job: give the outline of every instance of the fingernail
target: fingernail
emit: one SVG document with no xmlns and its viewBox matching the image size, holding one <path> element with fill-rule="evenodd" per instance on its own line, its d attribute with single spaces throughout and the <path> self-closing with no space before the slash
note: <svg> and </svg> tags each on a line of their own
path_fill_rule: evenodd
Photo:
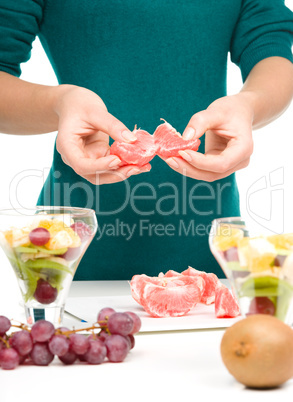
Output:
<svg viewBox="0 0 293 402">
<path fill-rule="evenodd" d="M 141 171 L 137 168 L 133 168 L 131 169 L 127 172 L 127 176 L 131 176 L 131 175 L 139 173 Z"/>
<path fill-rule="evenodd" d="M 179 168 L 179 166 L 177 162 L 172 158 L 170 158 L 166 160 L 167 164 L 173 168 Z"/>
<path fill-rule="evenodd" d="M 128 142 L 132 142 L 136 140 L 137 138 L 134 133 L 133 133 L 129 131 L 125 130 L 126 131 L 123 131 L 121 135 L 124 140 Z"/>
<path fill-rule="evenodd" d="M 183 139 L 185 140 L 189 140 L 193 139 L 193 138 L 195 135 L 195 131 L 192 127 L 188 127 L 188 129 L 187 127 L 183 134 Z"/>
<path fill-rule="evenodd" d="M 192 160 L 192 158 L 187 152 L 183 151 L 182 151 L 177 152 L 179 153 L 181 157 L 189 162 L 193 161 Z"/>
<path fill-rule="evenodd" d="M 110 167 L 114 167 L 120 164 L 121 162 L 122 161 L 118 158 L 114 158 L 108 165 Z"/>
</svg>

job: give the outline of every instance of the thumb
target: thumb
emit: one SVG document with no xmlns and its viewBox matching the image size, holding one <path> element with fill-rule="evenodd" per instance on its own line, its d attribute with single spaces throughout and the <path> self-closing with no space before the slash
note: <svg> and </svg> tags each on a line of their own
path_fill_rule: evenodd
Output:
<svg viewBox="0 0 293 402">
<path fill-rule="evenodd" d="M 134 132 L 132 132 L 120 121 L 111 114 L 104 110 L 100 110 L 99 113 L 94 113 L 90 116 L 91 120 L 90 123 L 100 130 L 109 135 L 112 139 L 123 142 L 134 142 L 137 138 Z"/>
<path fill-rule="evenodd" d="M 199 138 L 207 131 L 214 128 L 218 127 L 221 122 L 222 116 L 216 111 L 211 109 L 207 109 L 197 113 L 193 115 L 183 133 L 182 136 L 184 140 L 189 140 Z"/>
</svg>

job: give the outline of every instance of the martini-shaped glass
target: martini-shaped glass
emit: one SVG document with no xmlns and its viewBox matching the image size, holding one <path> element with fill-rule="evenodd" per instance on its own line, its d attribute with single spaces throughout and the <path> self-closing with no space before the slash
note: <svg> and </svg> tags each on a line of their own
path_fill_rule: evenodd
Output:
<svg viewBox="0 0 293 402">
<path fill-rule="evenodd" d="M 97 230 L 97 222 L 95 212 L 90 209 L 63 207 L 47 207 L 39 206 L 32 209 L 8 209 L 0 211 L 0 244 L 6 255 L 15 273 L 21 291 L 27 322 L 31 324 L 40 319 L 50 320 L 54 325 L 61 325 L 66 300 L 74 275 L 81 259 L 92 240 Z"/>
<path fill-rule="evenodd" d="M 289 325 L 293 324 L 293 233 L 283 234 L 267 234 L 252 233 L 240 217 L 217 219 L 213 221 L 209 239 L 210 249 L 229 281 L 233 292 L 238 299 L 242 316 L 247 316 L 253 314 L 271 314 Z"/>
</svg>

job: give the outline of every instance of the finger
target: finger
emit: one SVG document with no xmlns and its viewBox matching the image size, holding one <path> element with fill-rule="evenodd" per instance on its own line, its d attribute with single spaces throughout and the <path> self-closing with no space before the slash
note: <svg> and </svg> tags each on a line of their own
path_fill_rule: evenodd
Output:
<svg viewBox="0 0 293 402">
<path fill-rule="evenodd" d="M 189 163 L 193 166 L 201 170 L 214 172 L 219 173 L 224 173 L 232 169 L 244 160 L 251 156 L 252 152 L 252 148 L 249 143 L 244 143 L 244 141 L 233 139 L 231 139 L 226 148 L 222 151 L 210 151 L 204 154 L 190 150 L 179 151 L 180 156 Z"/>
<path fill-rule="evenodd" d="M 217 127 L 222 123 L 223 118 L 222 114 L 214 110 L 207 109 L 197 113 L 193 115 L 184 131 L 182 135 L 183 139 L 188 140 L 201 137 L 207 130 Z"/>
<path fill-rule="evenodd" d="M 71 166 L 76 173 L 83 177 L 87 175 L 94 174 L 99 171 L 107 170 L 109 168 L 113 168 L 118 166 L 122 162 L 116 155 L 111 155 L 104 157 L 96 159 L 86 157 L 84 153 L 75 142 L 67 142 L 66 147 L 61 155 L 69 166 Z"/>
<path fill-rule="evenodd" d="M 108 150 L 110 149 L 109 144 L 103 141 L 96 141 L 86 145 L 85 148 L 86 153 L 89 157 L 94 159 L 104 157 L 108 155 Z"/>
<path fill-rule="evenodd" d="M 101 173 L 84 177 L 93 184 L 107 184 L 124 181 L 124 180 L 128 179 L 131 175 L 139 174 L 140 173 L 149 172 L 151 168 L 151 164 L 147 164 L 142 167 L 140 167 L 136 165 L 130 165 L 124 166 L 114 171 L 105 171 Z"/>
<path fill-rule="evenodd" d="M 187 162 L 179 158 L 167 158 L 166 162 L 172 169 L 186 176 L 199 180 L 210 182 L 221 179 L 230 175 L 235 172 L 248 166 L 250 159 L 250 157 L 242 161 L 236 166 L 234 168 L 223 173 L 219 173 L 201 170 L 193 166 Z"/>
<path fill-rule="evenodd" d="M 115 183 L 123 181 L 129 178 L 130 176 L 148 172 L 152 169 L 150 164 L 147 164 L 141 167 L 140 167 L 136 165 L 128 165 L 121 168 L 115 171 L 111 172 L 107 171 L 103 173 L 95 175 L 86 176 L 85 178 L 93 184 L 98 185 Z"/>
<path fill-rule="evenodd" d="M 104 166 L 107 166 L 108 163 L 108 169 L 117 169 L 117 167 L 121 164 L 121 160 L 117 157 L 112 156 L 112 158 L 105 159 L 105 158 L 110 155 L 110 150 L 108 146 L 108 148 L 104 147 L 104 151 L 103 152 L 100 148 L 95 154 L 95 156 L 93 151 L 89 152 L 88 153 L 91 158 L 97 158 L 99 157 L 99 152 L 102 156 L 102 153 L 105 157 L 100 156 L 100 158 L 103 158 L 102 162 Z M 64 155 L 61 155 L 61 157 L 64 163 L 69 166 L 71 167 L 69 162 Z M 104 167 L 103 171 L 105 169 Z"/>
<path fill-rule="evenodd" d="M 113 139 L 118 141 L 129 142 L 133 142 L 137 140 L 135 133 L 130 131 L 124 124 L 112 115 L 106 111 L 102 110 L 97 113 L 92 113 L 90 117 L 90 123 L 94 125 L 98 129 L 108 134 Z"/>
<path fill-rule="evenodd" d="M 97 132 L 87 137 L 86 136 L 85 142 L 86 140 L 86 144 L 91 144 L 93 142 L 99 141 L 103 141 L 108 144 L 109 144 L 109 135 L 105 133 L 100 130 L 97 131 Z"/>
<path fill-rule="evenodd" d="M 64 163 L 69 166 L 69 163 L 64 155 L 61 155 L 61 158 Z"/>
</svg>

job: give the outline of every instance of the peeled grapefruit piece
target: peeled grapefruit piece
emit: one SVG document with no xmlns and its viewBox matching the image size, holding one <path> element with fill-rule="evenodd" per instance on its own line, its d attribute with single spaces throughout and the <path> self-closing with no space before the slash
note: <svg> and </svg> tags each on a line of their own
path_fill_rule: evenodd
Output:
<svg viewBox="0 0 293 402">
<path fill-rule="evenodd" d="M 164 158 L 175 157 L 180 157 L 178 151 L 188 149 L 192 150 L 197 151 L 200 144 L 200 139 L 184 140 L 182 137 L 169 123 L 165 122 L 157 127 L 153 135 L 156 147 L 157 147 L 157 155 Z"/>
<path fill-rule="evenodd" d="M 167 271 L 164 275 L 163 273 L 162 276 L 160 273 L 159 277 L 161 275 L 161 276 L 168 277 L 172 277 L 181 275 L 181 273 L 177 273 L 179 272 L 172 270 Z"/>
<path fill-rule="evenodd" d="M 188 269 L 182 272 L 183 275 L 192 276 L 199 276 L 203 278 L 205 283 L 205 286 L 203 294 L 200 302 L 204 304 L 209 305 L 215 302 L 215 290 L 217 285 L 219 281 L 218 277 L 215 274 L 197 270 L 191 267 L 188 268 Z"/>
<path fill-rule="evenodd" d="M 215 313 L 217 318 L 233 318 L 239 316 L 240 312 L 238 301 L 225 285 L 219 282 L 218 286 L 216 287 L 215 296 Z"/>
<path fill-rule="evenodd" d="M 122 163 L 120 166 L 129 165 L 133 164 L 138 166 L 142 166 L 146 164 L 152 160 L 156 154 L 156 148 L 153 136 L 146 131 L 142 130 L 136 130 L 132 131 L 136 134 L 137 138 L 135 142 L 131 143 L 115 141 L 110 148 L 110 154 L 118 156 L 121 159 Z"/>
<path fill-rule="evenodd" d="M 141 305 L 142 305 L 141 298 L 142 290 L 146 283 L 150 282 L 151 283 L 160 283 L 160 279 L 157 277 L 150 277 L 144 274 L 140 274 L 142 275 L 134 275 L 131 280 L 130 284 L 131 292 L 132 296 L 137 303 Z"/>
<path fill-rule="evenodd" d="M 160 278 L 160 283 L 145 282 L 145 284 L 142 288 L 141 301 L 143 307 L 146 311 L 149 314 L 153 317 L 176 317 L 185 315 L 200 301 L 204 288 L 204 280 L 200 277 L 191 277 L 180 275 L 180 276 Z"/>
</svg>

